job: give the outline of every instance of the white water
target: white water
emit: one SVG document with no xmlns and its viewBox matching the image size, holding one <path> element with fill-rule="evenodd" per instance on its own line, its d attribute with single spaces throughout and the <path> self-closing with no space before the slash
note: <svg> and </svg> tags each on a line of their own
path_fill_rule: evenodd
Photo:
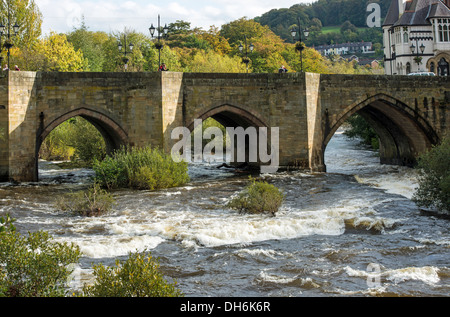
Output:
<svg viewBox="0 0 450 317">
<path fill-rule="evenodd" d="M 450 274 L 448 269 L 449 233 L 447 220 L 421 216 L 416 206 L 409 200 L 417 184 L 414 169 L 379 165 L 375 151 L 360 149 L 358 140 L 349 140 L 339 131 L 329 144 L 326 153 L 327 174 L 312 174 L 297 172 L 287 172 L 263 176 L 267 181 L 275 184 L 286 193 L 286 200 L 276 217 L 240 214 L 225 207 L 226 203 L 247 184 L 247 175 L 238 176 L 228 169 L 217 169 L 215 165 L 206 163 L 191 165 L 189 171 L 192 181 L 186 186 L 157 192 L 141 191 L 115 191 L 117 203 L 112 213 L 96 218 L 87 218 L 68 215 L 55 209 L 53 202 L 58 195 L 85 187 L 93 171 L 85 170 L 62 171 L 47 163 L 42 163 L 41 185 L 0 186 L 0 213 L 9 212 L 16 218 L 18 230 L 47 230 L 59 241 L 75 242 L 85 255 L 83 272 L 90 273 L 90 261 L 99 261 L 112 264 L 114 259 L 126 256 L 131 252 L 148 250 L 162 257 L 162 266 L 170 277 L 174 274 L 186 295 L 205 296 L 271 296 L 324 295 L 328 294 L 349 295 L 411 294 L 419 290 L 426 295 L 448 295 Z M 379 263 L 382 268 L 382 287 L 374 291 L 367 289 L 368 263 Z"/>
</svg>

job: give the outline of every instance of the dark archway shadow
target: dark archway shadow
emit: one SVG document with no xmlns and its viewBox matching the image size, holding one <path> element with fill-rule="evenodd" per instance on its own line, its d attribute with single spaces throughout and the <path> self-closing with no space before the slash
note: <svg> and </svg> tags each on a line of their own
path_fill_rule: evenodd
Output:
<svg viewBox="0 0 450 317">
<path fill-rule="evenodd" d="M 260 128 L 268 128 L 266 123 L 256 115 L 244 109 L 233 105 L 225 104 L 213 108 L 201 113 L 192 121 L 188 122 L 187 127 L 192 133 L 194 131 L 195 125 L 194 127 L 195 120 L 200 120 L 204 121 L 209 118 L 216 120 L 219 123 L 225 128 L 236 128 L 241 127 L 246 131 L 251 127 L 255 128 L 256 134 L 256 140 L 251 138 L 249 134 L 245 136 L 245 162 L 238 161 L 236 156 L 239 151 L 244 149 L 237 149 L 238 142 L 233 142 L 234 146 L 233 152 L 235 156 L 231 158 L 232 162 L 231 165 L 238 166 L 244 166 L 255 170 L 262 166 L 258 156 L 257 162 L 250 162 L 249 156 L 250 142 L 256 142 L 255 148 L 259 151 Z M 270 148 L 271 147 L 270 142 L 271 140 L 270 129 L 267 129 L 267 138 L 268 142 L 267 147 L 267 153 L 271 153 Z"/>
<path fill-rule="evenodd" d="M 416 163 L 416 159 L 418 155 L 430 149 L 432 145 L 439 143 L 439 138 L 433 129 L 423 117 L 415 110 L 403 103 L 393 98 L 383 94 L 378 94 L 361 103 L 348 107 L 334 125 L 326 133 L 323 144 L 323 153 L 325 153 L 326 146 L 335 133 L 345 122 L 349 118 L 356 113 L 362 116 L 376 132 L 379 138 L 380 148 L 380 164 L 386 164 L 408 166 L 413 167 Z"/>
<path fill-rule="evenodd" d="M 122 127 L 109 117 L 97 111 L 82 107 L 60 116 L 44 127 L 41 123 L 39 127 L 37 135 L 35 156 L 36 160 L 35 175 L 35 179 L 39 181 L 38 174 L 38 154 L 42 144 L 45 139 L 50 133 L 51 131 L 64 122 L 74 117 L 81 117 L 93 125 L 100 133 L 105 141 L 107 154 L 109 154 L 123 146 L 127 146 L 129 144 L 128 139 L 128 135 Z"/>
</svg>

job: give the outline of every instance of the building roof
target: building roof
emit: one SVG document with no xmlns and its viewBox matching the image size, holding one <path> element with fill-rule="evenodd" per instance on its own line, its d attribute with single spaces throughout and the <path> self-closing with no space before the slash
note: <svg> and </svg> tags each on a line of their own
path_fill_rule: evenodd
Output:
<svg viewBox="0 0 450 317">
<path fill-rule="evenodd" d="M 399 16 L 399 9 L 398 0 L 391 0 L 391 3 L 386 16 L 383 26 L 392 26 L 398 20 Z"/>
<path fill-rule="evenodd" d="M 431 25 L 430 18 L 450 18 L 450 9 L 440 0 L 408 0 L 405 4 L 404 13 L 399 17 L 399 0 L 392 0 L 383 26 L 401 26 L 424 25 Z"/>
<path fill-rule="evenodd" d="M 445 5 L 441 2 L 439 0 L 439 2 L 432 4 L 430 11 L 428 15 L 428 19 L 433 18 L 441 18 L 446 17 L 446 18 L 450 17 L 450 9 Z"/>
</svg>

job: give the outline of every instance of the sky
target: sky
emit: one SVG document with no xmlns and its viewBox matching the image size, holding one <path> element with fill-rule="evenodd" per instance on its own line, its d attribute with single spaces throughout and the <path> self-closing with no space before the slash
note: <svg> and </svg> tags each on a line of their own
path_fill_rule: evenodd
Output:
<svg viewBox="0 0 450 317">
<path fill-rule="evenodd" d="M 81 20 L 84 16 L 85 23 L 89 30 L 110 32 L 117 31 L 122 31 L 126 28 L 136 31 L 146 33 L 151 25 L 157 26 L 158 20 L 158 13 L 161 17 L 161 26 L 181 20 L 191 22 L 191 28 L 200 27 L 207 31 L 213 24 L 217 27 L 243 17 L 253 18 L 273 9 L 288 8 L 295 4 L 315 2 L 315 0 L 201 0 L 136 0 L 132 1 L 124 0 L 42 0 L 35 0 L 43 16 L 42 32 L 47 35 L 50 31 L 61 32 L 67 32 L 80 25 Z"/>
</svg>

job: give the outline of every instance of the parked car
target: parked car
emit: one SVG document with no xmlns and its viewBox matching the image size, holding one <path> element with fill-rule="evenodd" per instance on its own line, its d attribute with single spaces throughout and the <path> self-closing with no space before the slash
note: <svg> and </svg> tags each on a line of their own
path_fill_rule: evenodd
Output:
<svg viewBox="0 0 450 317">
<path fill-rule="evenodd" d="M 435 76 L 435 73 L 431 72 L 416 72 L 412 73 L 409 73 L 408 76 Z"/>
</svg>

